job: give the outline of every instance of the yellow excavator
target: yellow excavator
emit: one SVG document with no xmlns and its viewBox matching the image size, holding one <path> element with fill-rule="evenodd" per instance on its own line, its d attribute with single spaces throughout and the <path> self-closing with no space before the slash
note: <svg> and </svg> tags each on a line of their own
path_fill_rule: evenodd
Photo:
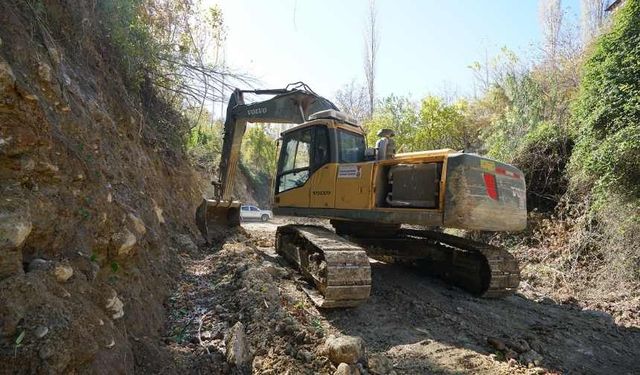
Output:
<svg viewBox="0 0 640 375">
<path fill-rule="evenodd" d="M 412 265 L 429 272 L 478 296 L 496 298 L 512 294 L 519 284 L 519 269 L 516 259 L 504 249 L 444 233 L 437 228 L 453 228 L 482 231 L 518 231 L 526 228 L 526 188 L 522 172 L 513 166 L 471 153 L 446 149 L 396 154 L 393 130 L 381 129 L 375 148 L 368 148 L 363 129 L 330 101 L 316 94 L 301 82 L 282 89 L 268 90 L 234 90 L 228 103 L 218 181 L 214 182 L 214 197 L 203 201 L 196 211 L 196 223 L 207 241 L 213 241 L 220 228 L 240 225 L 241 203 L 233 198 L 232 191 L 243 136 L 248 122 L 300 124 L 281 133 L 277 167 L 273 190 L 273 213 L 280 215 L 329 219 L 333 228 L 308 225 L 286 225 L 278 227 L 276 235 L 276 251 L 294 266 L 307 282 L 305 290 L 317 306 L 325 308 L 357 306 L 368 299 L 371 288 L 371 270 L 369 258 Z M 272 98 L 245 104 L 245 94 L 268 95 Z"/>
</svg>

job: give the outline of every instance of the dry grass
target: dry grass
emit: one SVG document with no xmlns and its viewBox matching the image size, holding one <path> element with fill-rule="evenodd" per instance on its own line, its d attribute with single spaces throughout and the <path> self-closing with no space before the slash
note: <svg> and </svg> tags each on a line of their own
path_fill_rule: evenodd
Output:
<svg viewBox="0 0 640 375">
<path fill-rule="evenodd" d="M 584 308 L 606 311 L 612 315 L 619 324 L 640 326 L 640 239 L 640 225 L 637 220 L 637 212 L 627 205 L 613 201 L 598 214 L 591 213 L 589 200 L 563 202 L 553 214 L 530 212 L 527 230 L 521 233 L 492 235 L 487 239 L 494 244 L 507 247 L 515 254 L 521 265 L 522 275 L 521 292 L 533 298 L 547 296 L 558 302 L 576 304 Z"/>
</svg>

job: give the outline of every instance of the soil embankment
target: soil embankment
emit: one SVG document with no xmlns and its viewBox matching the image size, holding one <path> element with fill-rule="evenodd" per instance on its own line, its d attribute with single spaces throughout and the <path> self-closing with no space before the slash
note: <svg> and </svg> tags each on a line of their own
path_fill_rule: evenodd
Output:
<svg viewBox="0 0 640 375">
<path fill-rule="evenodd" d="M 159 357 L 159 332 L 165 319 L 163 304 L 181 270 L 177 253 L 192 232 L 192 214 L 199 201 L 199 187 L 188 163 L 179 148 L 172 144 L 172 133 L 158 124 L 178 123 L 180 118 L 147 87 L 136 93 L 127 90 L 127 80 L 120 74 L 117 57 L 110 48 L 95 3 L 57 1 L 26 2 L 1 2 L 0 8 L 0 373 L 133 373 L 142 357 Z"/>
</svg>

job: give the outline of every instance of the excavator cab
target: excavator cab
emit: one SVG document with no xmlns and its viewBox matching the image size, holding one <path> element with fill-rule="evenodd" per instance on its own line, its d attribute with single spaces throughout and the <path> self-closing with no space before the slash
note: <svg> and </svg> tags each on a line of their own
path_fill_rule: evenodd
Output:
<svg viewBox="0 0 640 375">
<path fill-rule="evenodd" d="M 283 132 L 277 171 L 274 183 L 275 188 L 273 205 L 275 209 L 285 208 L 296 210 L 315 208 L 320 209 L 334 209 L 336 202 L 336 197 L 340 198 L 337 189 L 355 199 L 366 192 L 362 189 L 341 188 L 343 184 L 352 182 L 359 177 L 363 163 L 374 161 L 368 155 L 372 151 L 367 149 L 364 133 L 354 120 L 340 112 L 331 110 L 312 114 L 308 122 Z M 288 214 L 304 216 L 306 212 L 300 211 Z"/>
</svg>

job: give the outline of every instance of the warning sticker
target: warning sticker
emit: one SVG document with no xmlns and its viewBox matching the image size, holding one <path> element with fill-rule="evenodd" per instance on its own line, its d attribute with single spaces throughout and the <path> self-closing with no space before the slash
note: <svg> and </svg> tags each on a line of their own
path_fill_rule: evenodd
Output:
<svg viewBox="0 0 640 375">
<path fill-rule="evenodd" d="M 361 167 L 356 165 L 340 165 L 338 171 L 338 178 L 360 178 L 361 176 Z"/>
<path fill-rule="evenodd" d="M 515 187 L 511 187 L 512 192 L 514 196 L 518 199 L 518 203 L 519 209 L 523 210 L 526 209 L 526 192 L 522 189 L 517 188 Z"/>
<path fill-rule="evenodd" d="M 494 172 L 494 171 L 496 167 L 495 163 L 492 161 L 481 159 L 480 161 L 480 165 L 483 170 L 490 172 Z"/>
</svg>

